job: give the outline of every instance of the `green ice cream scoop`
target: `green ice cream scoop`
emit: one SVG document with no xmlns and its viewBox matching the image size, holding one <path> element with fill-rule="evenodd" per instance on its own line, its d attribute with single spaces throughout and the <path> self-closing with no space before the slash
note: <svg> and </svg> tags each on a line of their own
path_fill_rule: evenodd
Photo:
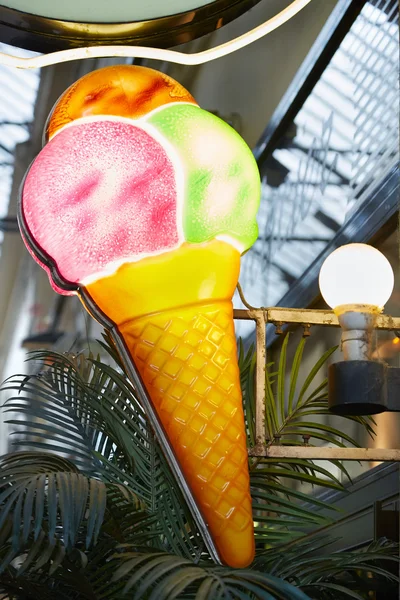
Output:
<svg viewBox="0 0 400 600">
<path fill-rule="evenodd" d="M 226 123 L 214 115 L 194 105 L 186 104 L 174 104 L 150 114 L 146 121 L 155 127 L 168 141 L 175 150 L 183 169 L 184 181 L 184 193 L 182 223 L 184 237 L 187 242 L 200 243 L 215 238 L 224 239 L 235 245 L 242 253 L 250 248 L 257 238 L 258 234 L 256 216 L 260 201 L 260 180 L 258 168 L 252 152 L 238 133 Z"/>
</svg>

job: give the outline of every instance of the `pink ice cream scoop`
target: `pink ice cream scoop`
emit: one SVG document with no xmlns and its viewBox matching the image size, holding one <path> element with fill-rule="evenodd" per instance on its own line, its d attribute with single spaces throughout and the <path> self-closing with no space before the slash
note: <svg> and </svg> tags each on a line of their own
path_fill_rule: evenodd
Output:
<svg viewBox="0 0 400 600">
<path fill-rule="evenodd" d="M 39 257 L 35 254 L 28 241 L 21 230 L 21 235 L 27 249 L 30 254 L 35 261 L 44 269 L 48 276 L 50 284 L 54 291 L 59 294 L 66 295 L 73 295 L 76 293 L 71 290 L 67 290 L 59 287 L 53 279 L 51 271 L 49 267 L 45 263 L 41 261 Z"/>
<path fill-rule="evenodd" d="M 79 124 L 63 129 L 42 150 L 32 165 L 25 179 L 22 194 L 22 223 L 26 236 L 36 253 L 42 254 L 44 263 L 49 262 L 55 271 L 58 288 L 64 281 L 67 290 L 101 274 L 113 272 L 123 263 L 178 246 L 180 239 L 177 222 L 178 183 L 177 170 L 165 148 L 146 128 L 128 121 L 107 119 Z"/>
</svg>

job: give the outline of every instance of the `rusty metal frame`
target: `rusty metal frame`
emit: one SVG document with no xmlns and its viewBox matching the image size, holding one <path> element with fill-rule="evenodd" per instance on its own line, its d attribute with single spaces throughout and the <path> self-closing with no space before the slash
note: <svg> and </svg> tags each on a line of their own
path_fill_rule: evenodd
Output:
<svg viewBox="0 0 400 600">
<path fill-rule="evenodd" d="M 272 322 L 278 329 L 287 324 L 303 325 L 308 331 L 311 326 L 330 326 L 339 327 L 338 317 L 331 310 L 296 309 L 277 307 L 269 308 L 250 308 L 246 310 L 234 309 L 234 318 L 240 320 L 251 320 L 255 322 L 256 330 L 256 396 L 255 419 L 256 445 L 249 449 L 249 455 L 255 457 L 278 458 L 294 458 L 328 460 L 372 461 L 383 462 L 400 461 L 400 449 L 318 447 L 310 446 L 306 444 L 297 446 L 266 445 L 265 418 L 265 405 L 266 387 L 265 376 L 266 354 L 266 325 Z M 400 317 L 393 317 L 389 315 L 380 315 L 377 320 L 376 329 L 389 330 L 400 330 Z"/>
</svg>

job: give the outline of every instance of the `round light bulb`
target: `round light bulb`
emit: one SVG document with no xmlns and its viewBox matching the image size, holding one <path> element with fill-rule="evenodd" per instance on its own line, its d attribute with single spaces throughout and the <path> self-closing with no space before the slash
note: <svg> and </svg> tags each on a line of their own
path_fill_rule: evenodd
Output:
<svg viewBox="0 0 400 600">
<path fill-rule="evenodd" d="M 385 304 L 390 297 L 394 287 L 394 276 L 392 268 L 389 262 L 381 252 L 371 246 L 359 243 L 355 243 L 342 246 L 329 255 L 321 267 L 319 278 L 319 283 L 321 294 L 329 306 L 334 309 L 338 307 L 352 305 L 364 305 L 369 306 L 374 310 L 382 310 Z"/>
</svg>

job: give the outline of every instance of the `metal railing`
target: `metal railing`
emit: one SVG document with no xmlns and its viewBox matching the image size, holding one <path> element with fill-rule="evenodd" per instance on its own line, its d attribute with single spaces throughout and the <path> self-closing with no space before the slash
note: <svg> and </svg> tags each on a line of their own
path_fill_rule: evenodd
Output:
<svg viewBox="0 0 400 600">
<path fill-rule="evenodd" d="M 333 311 L 327 310 L 295 309 L 276 307 L 243 310 L 239 309 L 234 310 L 234 318 L 238 320 L 250 320 L 255 322 L 256 331 L 255 420 L 256 445 L 249 449 L 249 455 L 254 457 L 314 459 L 364 461 L 400 461 L 400 449 L 362 448 L 331 448 L 305 445 L 289 446 L 266 443 L 265 414 L 266 384 L 266 324 L 273 324 L 279 329 L 285 324 L 303 325 L 307 333 L 311 326 L 330 326 L 339 327 L 339 322 Z M 387 330 L 400 330 L 400 317 L 393 317 L 389 315 L 379 315 L 376 325 L 376 329 Z"/>
</svg>

